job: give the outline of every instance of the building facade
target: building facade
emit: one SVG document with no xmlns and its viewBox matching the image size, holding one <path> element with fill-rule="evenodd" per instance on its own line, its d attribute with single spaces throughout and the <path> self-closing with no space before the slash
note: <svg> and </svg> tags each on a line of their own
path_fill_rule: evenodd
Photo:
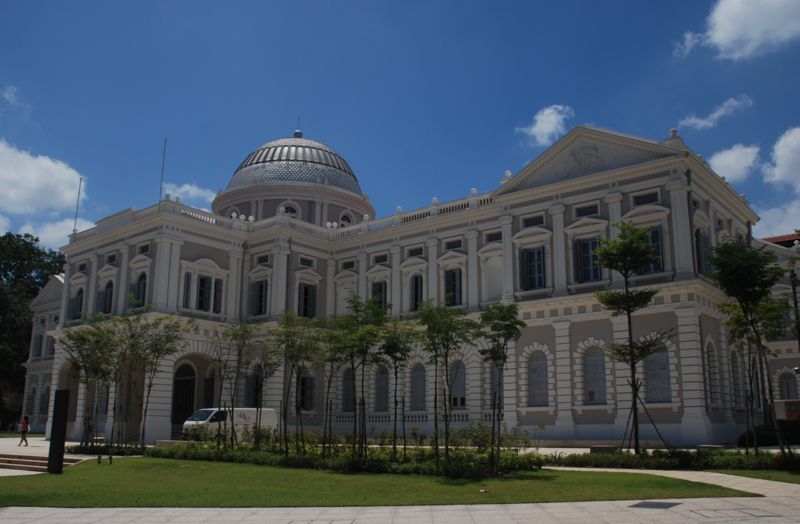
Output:
<svg viewBox="0 0 800 524">
<path fill-rule="evenodd" d="M 621 285 L 620 276 L 599 267 L 593 252 L 600 238 L 614 238 L 622 220 L 646 229 L 659 260 L 636 276 L 636 284 L 660 290 L 651 306 L 635 314 L 634 338 L 646 337 L 658 330 L 672 333 L 667 350 L 640 363 L 646 406 L 669 443 L 684 445 L 733 441 L 744 428 L 744 367 L 728 343 L 718 304 L 724 297 L 709 278 L 708 249 L 729 238 L 749 238 L 757 217 L 745 199 L 688 148 L 674 130 L 666 140 L 654 141 L 588 126 L 577 126 L 514 176 L 508 171 L 496 191 L 442 203 L 378 219 L 349 164 L 333 150 L 296 132 L 294 137 L 269 142 L 248 156 L 213 203 L 213 213 L 191 208 L 170 197 L 144 210 L 126 210 L 99 221 L 94 228 L 73 235 L 63 250 L 67 258 L 64 276 L 54 277 L 33 305 L 35 316 L 25 406 L 36 429 L 47 429 L 53 391 L 64 388 L 72 390 L 69 419 L 72 438 L 79 438 L 84 410 L 94 399 L 78 381 L 57 342 L 64 331 L 79 325 L 83 315 L 99 312 L 122 313 L 128 306 L 128 292 L 157 313 L 197 319 L 180 353 L 161 362 L 147 416 L 147 441 L 170 439 L 192 411 L 219 403 L 213 356 L 216 335 L 230 323 L 245 320 L 269 327 L 284 310 L 319 319 L 345 312 L 348 296 L 382 296 L 395 316 L 412 312 L 425 300 L 461 308 L 473 316 L 492 303 L 516 303 L 526 328 L 511 353 L 503 384 L 498 384 L 474 347 L 465 347 L 454 358 L 454 425 L 489 421 L 493 387 L 502 387 L 506 424 L 550 442 L 619 441 L 626 427 L 630 403 L 627 367 L 605 357 L 604 344 L 627 340 L 626 322 L 600 307 L 592 292 Z M 415 352 L 396 385 L 382 367 L 368 370 L 368 431 L 391 428 L 390 400 L 395 387 L 405 403 L 407 423 L 430 435 L 433 420 L 433 371 L 424 353 Z M 130 377 L 101 397 L 102 429 L 123 423 L 134 436 L 141 418 L 142 379 Z M 323 370 L 308 369 L 299 397 L 306 429 L 322 423 Z M 255 375 L 243 382 L 241 405 L 253 405 L 262 390 L 264 407 L 279 407 L 284 376 L 281 370 L 262 383 Z M 344 432 L 351 427 L 354 401 L 347 386 L 353 378 L 346 374 L 334 378 L 335 425 Z M 777 384 L 797 396 L 797 382 L 786 378 L 798 361 L 797 344 L 787 339 L 773 365 Z M 654 428 L 643 422 L 642 438 L 656 441 Z M 770 246 L 784 258 L 791 254 L 787 248 Z"/>
</svg>

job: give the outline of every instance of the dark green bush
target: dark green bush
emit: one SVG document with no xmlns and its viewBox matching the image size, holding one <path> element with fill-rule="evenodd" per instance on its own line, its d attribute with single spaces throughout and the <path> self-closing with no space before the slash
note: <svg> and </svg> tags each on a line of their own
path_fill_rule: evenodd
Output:
<svg viewBox="0 0 800 524">
<path fill-rule="evenodd" d="M 800 458 L 788 457 L 772 453 L 746 454 L 736 451 L 710 451 L 706 450 L 692 451 L 671 451 L 657 450 L 639 455 L 624 452 L 606 453 L 589 453 L 566 455 L 552 455 L 543 457 L 546 464 L 556 466 L 643 469 L 680 469 L 697 470 L 720 469 L 767 469 L 800 470 Z"/>
</svg>

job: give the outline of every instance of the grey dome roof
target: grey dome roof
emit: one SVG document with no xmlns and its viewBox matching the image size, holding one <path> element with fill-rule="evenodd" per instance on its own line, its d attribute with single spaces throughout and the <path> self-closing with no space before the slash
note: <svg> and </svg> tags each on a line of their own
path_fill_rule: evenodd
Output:
<svg viewBox="0 0 800 524">
<path fill-rule="evenodd" d="M 278 183 L 295 182 L 326 184 L 363 196 L 357 179 L 347 162 L 331 148 L 319 142 L 301 137 L 302 133 L 296 130 L 294 138 L 283 138 L 266 143 L 246 157 L 237 169 L 228 185 L 227 190 Z"/>
</svg>

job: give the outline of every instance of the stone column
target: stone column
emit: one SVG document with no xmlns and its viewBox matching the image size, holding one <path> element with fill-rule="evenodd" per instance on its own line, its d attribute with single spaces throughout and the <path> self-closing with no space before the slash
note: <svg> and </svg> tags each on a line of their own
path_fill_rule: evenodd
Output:
<svg viewBox="0 0 800 524">
<path fill-rule="evenodd" d="M 572 381 L 573 375 L 571 358 L 572 354 L 570 335 L 570 320 L 558 320 L 552 322 L 555 338 L 554 356 L 555 360 L 555 381 L 556 397 L 553 401 L 557 410 L 557 414 L 554 426 L 554 437 L 561 439 L 575 439 L 572 407 L 573 403 L 573 392 Z"/>
<path fill-rule="evenodd" d="M 130 285 L 129 280 L 129 256 L 130 248 L 127 244 L 123 244 L 122 249 L 119 275 L 119 279 L 117 283 L 118 294 L 117 295 L 117 305 L 116 310 L 119 315 L 123 314 L 127 308 L 128 304 L 128 297 Z"/>
<path fill-rule="evenodd" d="M 173 380 L 175 357 L 171 357 L 161 361 L 158 366 L 150 396 L 146 418 L 145 439 L 146 443 L 152 443 L 158 440 L 167 440 L 171 438 L 171 415 Z"/>
<path fill-rule="evenodd" d="M 513 218 L 509 215 L 505 215 L 499 218 L 502 228 L 502 242 L 504 267 L 503 284 L 503 292 L 502 303 L 510 303 L 514 301 L 514 273 L 512 233 L 512 228 Z"/>
<path fill-rule="evenodd" d="M 609 239 L 613 240 L 617 238 L 619 234 L 619 230 L 617 226 L 620 224 L 622 215 L 621 212 L 621 203 L 624 196 L 620 193 L 612 193 L 604 197 L 604 202 L 609 206 Z M 613 284 L 622 280 L 621 275 L 615 271 L 609 271 L 609 278 Z"/>
<path fill-rule="evenodd" d="M 673 255 L 675 262 L 675 273 L 677 279 L 691 277 L 694 271 L 692 250 L 693 236 L 689 220 L 689 215 L 687 187 L 683 180 L 675 180 L 666 185 L 670 195 L 672 236 L 673 242 Z"/>
<path fill-rule="evenodd" d="M 608 358 L 605 364 L 613 366 L 614 374 L 614 392 L 607 391 L 608 399 L 616 404 L 616 415 L 614 420 L 615 434 L 621 437 L 625 430 L 630 412 L 631 400 L 630 387 L 628 383 L 630 376 L 629 365 Z M 626 315 L 609 317 L 612 327 L 612 343 L 627 343 L 628 333 Z M 645 424 L 642 424 L 644 415 L 640 407 L 640 430 L 646 430 Z M 643 381 L 644 377 L 640 375 L 638 365 L 637 370 L 637 378 Z M 640 391 L 640 395 L 644 400 L 644 387 Z"/>
<path fill-rule="evenodd" d="M 59 316 L 59 328 L 63 328 L 68 319 L 69 314 L 70 294 L 70 276 L 69 263 L 65 263 L 63 267 L 64 275 L 64 282 L 63 286 Z"/>
<path fill-rule="evenodd" d="M 240 318 L 241 305 L 240 296 L 246 301 L 249 297 L 249 293 L 244 291 L 248 289 L 245 284 L 241 269 L 243 257 L 243 252 L 236 250 L 229 250 L 229 268 L 226 298 L 226 304 L 224 310 L 229 321 L 234 321 Z M 248 304 L 244 304 L 245 312 Z"/>
<path fill-rule="evenodd" d="M 428 249 L 428 299 L 430 299 L 434 305 L 438 305 L 438 264 L 437 260 L 438 256 L 438 239 L 434 238 L 431 238 L 426 241 L 426 245 Z"/>
<path fill-rule="evenodd" d="M 76 411 L 76 415 L 72 432 L 71 439 L 74 441 L 79 441 L 82 439 L 84 426 L 84 417 L 86 414 L 87 407 L 84 405 L 87 397 L 87 385 L 83 383 L 79 383 L 77 392 Z M 69 440 L 70 436 L 68 433 L 67 437 Z"/>
<path fill-rule="evenodd" d="M 359 296 L 362 300 L 366 300 L 368 298 L 367 281 L 367 265 L 368 257 L 366 252 L 359 252 L 357 256 L 358 271 L 357 290 Z"/>
<path fill-rule="evenodd" d="M 167 298 L 167 310 L 172 313 L 177 312 L 179 301 L 179 286 L 181 270 L 180 265 L 180 252 L 183 241 L 179 240 L 175 240 L 171 244 L 170 262 L 169 266 Z"/>
<path fill-rule="evenodd" d="M 288 245 L 285 243 L 278 243 L 272 250 L 273 268 L 272 279 L 271 311 L 270 315 L 275 318 L 285 311 L 287 306 L 287 290 L 288 268 L 288 256 L 290 252 Z"/>
<path fill-rule="evenodd" d="M 314 211 L 315 213 L 315 219 L 314 223 L 322 227 L 326 226 L 325 225 L 322 215 L 321 210 L 322 210 L 321 203 L 318 199 L 315 203 Z"/>
<path fill-rule="evenodd" d="M 88 290 L 86 300 L 86 308 L 85 310 L 87 314 L 91 314 L 96 313 L 96 309 L 98 270 L 99 257 L 95 252 L 90 259 L 90 263 L 91 267 L 89 275 Z"/>
<path fill-rule="evenodd" d="M 553 225 L 553 278 L 554 296 L 563 296 L 567 294 L 567 289 L 566 289 L 568 265 L 566 258 L 566 251 L 564 227 L 564 216 L 565 206 L 558 204 L 549 208 L 548 211 L 552 217 Z"/>
<path fill-rule="evenodd" d="M 401 276 L 400 267 L 402 250 L 400 246 L 396 245 L 391 247 L 392 266 L 391 269 L 391 292 L 392 314 L 394 316 L 398 316 L 402 313 Z"/>
<path fill-rule="evenodd" d="M 715 207 L 712 203 L 709 207 L 709 230 L 710 244 L 712 249 L 716 247 L 718 242 L 717 235 L 717 212 Z"/>
<path fill-rule="evenodd" d="M 477 241 L 479 234 L 476 230 L 470 230 L 465 233 L 465 237 L 467 241 L 467 300 L 468 312 L 473 312 L 479 309 L 480 300 L 478 288 L 478 284 L 480 273 L 480 269 L 477 252 Z"/>
<path fill-rule="evenodd" d="M 678 328 L 678 349 L 680 356 L 680 366 L 679 370 L 681 384 L 683 408 L 683 418 L 680 425 L 680 442 L 675 443 L 684 445 L 700 444 L 708 441 L 712 435 L 710 422 L 706 412 L 705 386 L 704 379 L 702 349 L 703 345 L 700 325 L 699 310 L 691 307 L 675 309 Z"/>
<path fill-rule="evenodd" d="M 168 239 L 163 237 L 156 240 L 156 255 L 155 266 L 151 275 L 152 283 L 152 301 L 154 309 L 159 312 L 165 312 L 167 308 L 170 263 L 172 242 Z"/>
<path fill-rule="evenodd" d="M 332 257 L 326 261 L 326 268 L 325 287 L 326 285 L 325 317 L 332 317 L 335 313 L 335 282 L 336 262 Z"/>
<path fill-rule="evenodd" d="M 513 341 L 509 343 L 507 365 L 504 371 L 503 378 L 503 422 L 508 430 L 516 427 L 518 423 L 517 411 L 518 395 L 519 373 L 528 372 L 526 367 L 523 371 L 523 366 L 515 365 L 517 362 L 517 352 L 516 343 Z"/>
</svg>

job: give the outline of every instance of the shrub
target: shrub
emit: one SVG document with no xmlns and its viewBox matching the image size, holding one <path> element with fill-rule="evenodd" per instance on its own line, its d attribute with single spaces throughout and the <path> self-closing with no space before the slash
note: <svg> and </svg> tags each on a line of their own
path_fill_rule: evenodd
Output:
<svg viewBox="0 0 800 524">
<path fill-rule="evenodd" d="M 623 452 L 593 454 L 589 453 L 566 455 L 552 455 L 544 458 L 546 464 L 559 466 L 621 468 L 634 469 L 686 469 L 695 470 L 718 469 L 767 469 L 800 470 L 800 458 L 788 457 L 772 453 L 746 454 L 736 451 L 719 450 L 721 451 L 700 450 L 696 452 L 690 451 L 672 451 L 657 450 L 639 455 Z"/>
</svg>

